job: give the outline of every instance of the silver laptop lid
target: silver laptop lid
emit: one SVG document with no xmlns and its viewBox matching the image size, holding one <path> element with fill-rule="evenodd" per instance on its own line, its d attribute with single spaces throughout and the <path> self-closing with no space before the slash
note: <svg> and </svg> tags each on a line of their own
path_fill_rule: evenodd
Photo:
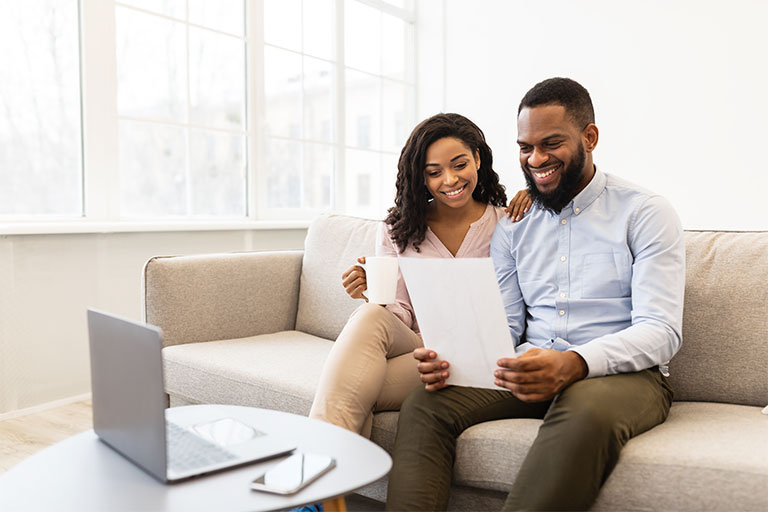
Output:
<svg viewBox="0 0 768 512">
<path fill-rule="evenodd" d="M 102 440 L 160 480 L 167 481 L 165 402 L 161 348 L 161 331 L 154 326 L 138 323 L 96 310 L 88 309 L 88 317 L 94 430 Z"/>
</svg>

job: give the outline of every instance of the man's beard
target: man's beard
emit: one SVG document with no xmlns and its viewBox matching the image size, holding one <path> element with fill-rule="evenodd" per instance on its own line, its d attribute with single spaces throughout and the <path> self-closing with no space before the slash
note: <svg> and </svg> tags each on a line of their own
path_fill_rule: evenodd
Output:
<svg viewBox="0 0 768 512">
<path fill-rule="evenodd" d="M 583 169 L 586 159 L 586 154 L 582 144 L 575 157 L 563 172 L 560 181 L 554 191 L 550 193 L 543 193 L 538 189 L 532 176 L 524 170 L 524 174 L 527 184 L 527 188 L 531 198 L 543 208 L 559 214 L 564 207 L 572 200 L 576 193 L 581 182 L 583 174 Z"/>
</svg>

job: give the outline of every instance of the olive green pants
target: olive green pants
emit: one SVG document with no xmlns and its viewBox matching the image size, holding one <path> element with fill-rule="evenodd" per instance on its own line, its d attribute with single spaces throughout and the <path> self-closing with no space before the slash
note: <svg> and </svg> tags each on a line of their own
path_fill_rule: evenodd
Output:
<svg viewBox="0 0 768 512">
<path fill-rule="evenodd" d="M 524 403 L 508 391 L 462 387 L 449 387 L 436 392 L 427 392 L 422 388 L 413 391 L 403 404 L 400 415 L 389 482 L 387 509 L 395 511 L 422 511 L 443 510 L 447 508 L 457 437 L 470 426 L 485 421 L 512 418 L 544 418 L 538 434 L 521 466 L 502 510 L 587 510 L 595 500 L 602 485 L 616 464 L 620 451 L 629 439 L 663 422 L 667 417 L 672 397 L 671 389 L 656 367 L 643 371 L 581 380 L 568 387 L 550 402 Z"/>
</svg>

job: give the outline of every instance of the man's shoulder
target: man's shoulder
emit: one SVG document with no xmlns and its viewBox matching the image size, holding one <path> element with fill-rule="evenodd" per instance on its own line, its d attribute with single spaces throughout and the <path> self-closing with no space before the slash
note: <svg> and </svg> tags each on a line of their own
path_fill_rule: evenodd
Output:
<svg viewBox="0 0 768 512">
<path fill-rule="evenodd" d="M 646 198 L 658 195 L 658 194 L 631 181 L 621 177 L 611 174 L 605 173 L 606 180 L 605 188 L 610 192 L 629 195 L 630 196 L 644 197 Z"/>
</svg>

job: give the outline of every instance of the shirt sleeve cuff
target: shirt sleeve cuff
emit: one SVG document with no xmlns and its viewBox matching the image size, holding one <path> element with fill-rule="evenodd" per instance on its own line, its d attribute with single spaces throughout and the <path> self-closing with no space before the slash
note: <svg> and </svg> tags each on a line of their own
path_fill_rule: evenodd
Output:
<svg viewBox="0 0 768 512">
<path fill-rule="evenodd" d="M 576 346 L 570 349 L 580 355 L 587 364 L 588 370 L 587 378 L 604 376 L 608 374 L 608 367 L 606 355 L 604 353 L 598 346 L 589 346 L 593 343 L 586 343 L 588 344 Z"/>
</svg>

